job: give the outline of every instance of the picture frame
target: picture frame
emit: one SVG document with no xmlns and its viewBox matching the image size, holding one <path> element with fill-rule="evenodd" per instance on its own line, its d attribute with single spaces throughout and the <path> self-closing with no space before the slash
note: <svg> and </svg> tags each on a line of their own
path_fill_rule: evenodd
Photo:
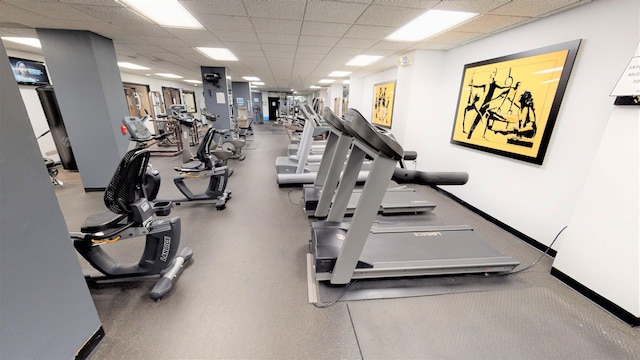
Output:
<svg viewBox="0 0 640 360">
<path fill-rule="evenodd" d="M 393 115 L 393 109 L 396 84 L 396 80 L 388 82 L 380 83 L 374 85 L 372 116 L 372 123 L 379 126 L 390 129 L 392 125 Z"/>
<path fill-rule="evenodd" d="M 450 143 L 540 165 L 543 162 L 581 40 L 579 39 L 523 52 L 468 64 L 464 66 L 457 105 L 456 115 Z"/>
</svg>

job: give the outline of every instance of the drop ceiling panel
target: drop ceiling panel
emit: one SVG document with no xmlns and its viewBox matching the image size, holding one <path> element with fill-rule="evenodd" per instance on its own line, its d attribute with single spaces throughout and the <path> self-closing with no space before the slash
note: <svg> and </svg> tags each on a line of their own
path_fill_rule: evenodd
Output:
<svg viewBox="0 0 640 360">
<path fill-rule="evenodd" d="M 452 32 L 447 32 L 429 39 L 428 41 L 424 41 L 423 43 L 448 44 L 453 44 L 469 42 L 469 41 L 486 36 L 486 34 L 480 33 L 467 32 L 455 31 L 450 31 Z"/>
<path fill-rule="evenodd" d="M 33 27 L 86 30 L 113 39 L 118 59 L 126 59 L 132 62 L 184 76 L 199 76 L 200 66 L 227 66 L 233 74 L 250 70 L 267 82 L 265 89 L 278 91 L 308 82 L 316 81 L 333 70 L 353 70 L 356 77 L 397 66 L 397 55 L 416 49 L 431 49 L 446 50 L 567 9 L 584 4 L 591 0 L 328 0 L 180 0 L 203 24 L 208 30 L 180 30 L 163 28 L 135 14 L 114 0 L 0 0 L 0 34 L 4 36 L 36 36 Z M 384 41 L 385 37 L 400 26 L 420 15 L 430 8 L 479 12 L 482 16 L 446 33 L 419 43 L 395 43 Z M 196 46 L 227 47 L 239 57 L 240 62 L 223 62 L 211 60 L 192 48 Z M 348 67 L 344 64 L 358 54 L 382 55 L 386 58 L 364 68 Z M 13 50 L 36 55 L 41 54 L 40 50 L 6 42 L 5 46 L 9 51 Z M 294 71 L 294 60 L 296 68 L 304 69 L 304 74 Z"/>
<path fill-rule="evenodd" d="M 342 37 L 349 28 L 351 26 L 346 24 L 333 23 L 317 22 L 309 21 L 303 21 L 301 33 L 302 35 L 323 36 L 338 37 Z"/>
<path fill-rule="evenodd" d="M 266 44 L 281 44 L 294 45 L 298 44 L 299 35 L 294 34 L 287 34 L 271 33 L 261 32 L 257 34 L 258 38 L 261 43 Z"/>
<path fill-rule="evenodd" d="M 487 34 L 495 32 L 499 29 L 513 26 L 520 23 L 525 23 L 531 20 L 531 18 L 510 16 L 492 15 L 482 15 L 451 30 L 457 32 L 459 31 L 466 32 L 482 33 Z"/>
<path fill-rule="evenodd" d="M 32 6 L 33 2 L 21 0 L 6 0 L 6 2 L 34 13 L 53 19 L 59 19 L 63 20 L 74 19 L 81 20 L 91 18 L 91 16 L 79 11 L 72 7 L 62 3 L 54 2 L 47 2 L 45 6 Z"/>
<path fill-rule="evenodd" d="M 385 37 L 389 35 L 397 29 L 393 27 L 372 26 L 368 25 L 354 25 L 343 35 L 350 38 L 371 39 L 380 39 Z"/>
<path fill-rule="evenodd" d="M 309 1 L 307 4 L 304 16 L 304 21 L 314 21 L 340 23 L 351 24 L 355 22 L 362 14 L 368 6 L 367 4 L 332 1 Z"/>
<path fill-rule="evenodd" d="M 442 1 L 432 7 L 435 9 L 442 10 L 463 11 L 468 12 L 485 13 L 490 12 L 494 10 L 507 3 L 511 2 L 511 0 L 476 0 L 472 1 Z"/>
<path fill-rule="evenodd" d="M 337 37 L 315 36 L 311 35 L 301 35 L 299 38 L 298 45 L 317 46 L 326 46 L 333 47 L 337 42 L 341 38 Z"/>
<path fill-rule="evenodd" d="M 258 38 L 254 32 L 249 32 L 227 31 L 217 31 L 213 34 L 221 41 L 225 43 L 230 42 L 249 42 L 258 43 Z"/>
<path fill-rule="evenodd" d="M 253 0 L 243 0 L 249 16 L 252 17 L 256 17 L 276 19 L 303 19 L 306 1 L 275 1 Z"/>
<path fill-rule="evenodd" d="M 290 34 L 297 35 L 301 32 L 302 21 L 298 20 L 279 20 L 260 18 L 250 18 L 256 32 L 258 33 L 262 32 Z"/>
<path fill-rule="evenodd" d="M 373 0 L 372 3 L 376 5 L 392 6 L 412 8 L 423 9 L 428 9 L 444 1 L 436 0 L 405 0 L 401 1 L 395 0 Z M 457 2 L 455 1 L 448 1 L 451 2 Z"/>
<path fill-rule="evenodd" d="M 204 27 L 212 31 L 216 31 L 220 30 L 227 31 L 253 31 L 253 27 L 251 22 L 248 17 L 204 14 L 194 14 L 194 15 Z"/>
<path fill-rule="evenodd" d="M 268 43 L 270 44 L 262 44 L 262 48 L 265 53 L 281 52 L 283 54 L 294 54 L 296 50 L 296 45 L 286 44 Z"/>
<path fill-rule="evenodd" d="M 388 6 L 371 5 L 367 9 L 355 24 L 362 25 L 388 26 L 397 28 L 402 26 L 421 15 L 426 11 L 423 9 Z"/>
<path fill-rule="evenodd" d="M 346 47 L 356 49 L 365 50 L 379 42 L 377 39 L 362 39 L 348 38 L 344 37 L 334 46 L 342 48 Z"/>
<path fill-rule="evenodd" d="M 520 16 L 529 17 L 536 17 L 571 5 L 580 2 L 580 0 L 538 0 L 534 1 L 524 0 L 514 0 L 492 11 L 491 14 L 500 15 Z"/>
<path fill-rule="evenodd" d="M 242 1 L 233 1 L 229 0 L 219 1 L 187 0 L 181 0 L 180 2 L 193 14 L 225 15 L 244 16 L 248 16 Z"/>
</svg>

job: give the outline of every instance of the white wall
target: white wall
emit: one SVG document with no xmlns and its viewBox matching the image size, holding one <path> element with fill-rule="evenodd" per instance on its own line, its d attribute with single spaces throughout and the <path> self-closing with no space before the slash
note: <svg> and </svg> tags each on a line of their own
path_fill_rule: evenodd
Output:
<svg viewBox="0 0 640 360">
<path fill-rule="evenodd" d="M 350 103 L 370 118 L 373 84 L 385 80 L 398 79 L 392 131 L 407 150 L 418 150 L 418 169 L 426 171 L 468 171 L 471 177 L 465 186 L 444 187 L 447 191 L 539 242 L 548 245 L 562 227 L 568 223 L 608 119 L 613 109 L 613 100 L 609 94 L 633 53 L 638 41 L 638 0 L 618 0 L 614 2 L 596 1 L 445 52 L 417 51 L 412 54 L 413 64 L 404 68 L 394 68 L 363 79 L 352 79 Z M 450 144 L 462 73 L 465 64 L 538 48 L 576 39 L 583 39 L 559 113 L 543 165 L 536 165 Z"/>
</svg>

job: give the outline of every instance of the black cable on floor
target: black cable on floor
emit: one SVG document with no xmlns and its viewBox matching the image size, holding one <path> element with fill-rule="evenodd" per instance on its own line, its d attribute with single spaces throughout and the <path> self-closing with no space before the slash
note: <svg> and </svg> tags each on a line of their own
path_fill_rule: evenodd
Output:
<svg viewBox="0 0 640 360">
<path fill-rule="evenodd" d="M 353 280 L 350 284 L 345 287 L 342 292 L 337 298 L 330 302 L 326 303 L 314 303 L 313 305 L 318 308 L 327 308 L 333 305 L 337 302 L 341 300 L 348 292 L 357 282 L 357 280 Z"/>
<path fill-rule="evenodd" d="M 552 248 L 553 245 L 556 241 L 560 235 L 568 226 L 564 226 L 557 234 L 554 239 L 551 243 L 543 253 L 536 261 L 529 265 L 523 268 L 518 270 L 505 273 L 490 274 L 482 275 L 469 275 L 467 276 L 484 277 L 488 277 L 503 276 L 512 275 L 526 271 L 534 266 L 545 257 Z"/>
</svg>

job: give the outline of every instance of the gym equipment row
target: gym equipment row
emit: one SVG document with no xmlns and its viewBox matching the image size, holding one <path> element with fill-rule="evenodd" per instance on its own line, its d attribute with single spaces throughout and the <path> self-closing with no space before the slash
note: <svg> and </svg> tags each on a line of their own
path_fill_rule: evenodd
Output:
<svg viewBox="0 0 640 360">
<path fill-rule="evenodd" d="M 415 220 L 376 222 L 377 215 L 398 162 L 403 159 L 404 150 L 391 133 L 370 123 L 356 109 L 349 109 L 346 114 L 343 131 L 349 134 L 353 139 L 346 166 L 344 162 L 348 152 L 343 150 L 334 152 L 329 168 L 326 173 L 320 201 L 316 210 L 330 208 L 326 220 L 312 222 L 310 247 L 312 276 L 316 281 L 328 281 L 332 284 L 348 284 L 352 279 L 476 273 L 506 273 L 518 266 L 518 261 L 497 251 L 484 240 L 474 234 L 472 228 L 464 225 L 430 225 L 424 216 L 415 215 Z M 349 220 L 345 218 L 346 207 L 356 184 L 357 175 L 366 156 L 374 160 L 372 166 L 353 215 Z M 441 177 L 454 183 L 466 181 L 466 174 L 461 174 L 460 180 L 453 172 Z"/>
</svg>

